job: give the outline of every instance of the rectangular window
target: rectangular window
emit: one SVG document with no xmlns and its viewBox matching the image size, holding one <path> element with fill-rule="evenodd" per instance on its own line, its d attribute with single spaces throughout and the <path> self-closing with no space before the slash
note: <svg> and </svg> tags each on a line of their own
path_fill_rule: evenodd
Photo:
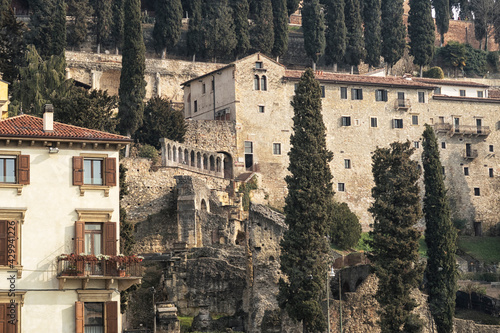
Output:
<svg viewBox="0 0 500 333">
<path fill-rule="evenodd" d="M 17 157 L 15 156 L 1 156 L 0 159 L 0 182 L 3 183 L 16 183 L 16 161 Z"/>
<path fill-rule="evenodd" d="M 103 170 L 103 159 L 84 159 L 84 165 L 83 169 L 84 175 L 84 184 L 93 185 L 103 185 L 103 176 L 102 178 Z"/>
<path fill-rule="evenodd" d="M 493 145 L 489 145 L 489 152 L 494 152 L 494 146 Z"/>
<path fill-rule="evenodd" d="M 273 155 L 281 155 L 281 143 L 273 143 Z"/>
<path fill-rule="evenodd" d="M 464 167 L 464 174 L 465 176 L 469 176 L 469 168 L 468 167 Z"/>
<path fill-rule="evenodd" d="M 393 119 L 393 128 L 397 128 L 399 129 L 403 128 L 403 119 Z"/>
<path fill-rule="evenodd" d="M 446 142 L 442 142 L 441 144 L 441 148 L 444 149 L 446 149 Z"/>
<path fill-rule="evenodd" d="M 265 111 L 265 106 L 259 105 L 258 108 L 259 113 L 264 113 Z"/>
<path fill-rule="evenodd" d="M 412 115 L 412 125 L 417 125 L 419 124 L 418 119 L 418 115 Z"/>
<path fill-rule="evenodd" d="M 84 241 L 85 247 L 85 255 L 97 255 L 102 254 L 102 223 L 85 223 L 85 237 Z"/>
<path fill-rule="evenodd" d="M 18 246 L 19 244 L 19 227 L 17 221 L 9 220 L 0 220 L 0 265 L 5 266 L 18 265 L 20 262 L 19 254 L 20 254 Z"/>
<path fill-rule="evenodd" d="M 261 62 L 256 62 L 255 64 L 255 68 L 258 69 L 262 69 L 263 67 L 263 63 Z"/>
<path fill-rule="evenodd" d="M 10 155 L 6 154 L 4 155 L 0 155 L 0 183 L 11 184 L 15 184 L 26 185 L 30 183 L 30 155 Z"/>
<path fill-rule="evenodd" d="M 195 100 L 194 103 L 194 112 L 196 113 L 198 111 L 198 107 L 197 100 Z"/>
<path fill-rule="evenodd" d="M 418 102 L 421 103 L 425 103 L 425 92 L 418 92 Z"/>
<path fill-rule="evenodd" d="M 338 191 L 340 192 L 344 192 L 345 190 L 345 184 L 343 183 L 338 183 Z"/>
<path fill-rule="evenodd" d="M 445 168 L 443 165 L 442 170 L 442 174 L 445 175 Z"/>
<path fill-rule="evenodd" d="M 321 98 L 325 98 L 326 94 L 325 90 L 325 86 L 323 84 L 321 87 L 320 85 L 321 91 Z"/>
<path fill-rule="evenodd" d="M 215 82 L 212 78 L 211 85 L 211 91 L 213 92 L 215 89 Z"/>
<path fill-rule="evenodd" d="M 483 91 L 477 91 L 477 97 L 479 98 L 483 98 Z"/>
<path fill-rule="evenodd" d="M 343 99 L 347 99 L 347 87 L 341 87 L 340 90 L 340 98 Z"/>
<path fill-rule="evenodd" d="M 387 90 L 381 89 L 377 89 L 379 90 L 375 90 L 375 93 L 376 101 L 382 101 L 386 102 L 388 100 L 387 95 Z"/>
<path fill-rule="evenodd" d="M 350 169 L 351 167 L 351 160 L 349 159 L 344 159 L 344 163 L 345 169 Z"/>
<path fill-rule="evenodd" d="M 104 333 L 104 303 L 100 302 L 84 302 L 84 321 L 85 333 Z"/>
<path fill-rule="evenodd" d="M 442 88 L 438 87 L 434 89 L 434 94 L 440 95 L 441 93 L 441 89 Z"/>
<path fill-rule="evenodd" d="M 245 155 L 246 154 L 253 154 L 253 142 L 249 141 L 245 141 L 244 144 Z"/>
<path fill-rule="evenodd" d="M 77 301 L 75 304 L 75 331 L 79 333 L 118 333 L 118 306 L 117 302 L 110 301 L 104 302 L 83 302 Z"/>
<path fill-rule="evenodd" d="M 476 196 L 480 196 L 480 188 L 474 188 L 474 195 Z"/>
<path fill-rule="evenodd" d="M 461 97 L 465 97 L 466 95 L 466 90 L 460 90 L 460 95 Z"/>
<path fill-rule="evenodd" d="M 362 89 L 357 89 L 353 88 L 352 90 L 351 88 L 351 99 L 354 100 L 362 100 L 363 98 Z"/>
<path fill-rule="evenodd" d="M 374 128 L 378 127 L 377 120 L 377 118 L 375 117 L 371 117 L 370 120 L 370 127 Z"/>
<path fill-rule="evenodd" d="M 116 158 L 73 156 L 73 185 L 79 186 L 84 185 L 97 185 L 116 186 L 117 165 Z"/>
<path fill-rule="evenodd" d="M 10 298 L 11 293 L 6 291 L 2 293 L 8 303 L 0 303 L 0 332 L 4 332 L 11 333 L 18 332 L 18 326 L 21 321 L 20 317 L 21 313 L 19 303 L 15 298 L 11 298 L 9 303 L 8 297 Z M 18 321 L 12 322 L 10 321 L 12 315 Z"/>
<path fill-rule="evenodd" d="M 493 168 L 489 168 L 489 176 L 490 178 L 494 177 L 494 173 Z"/>
<path fill-rule="evenodd" d="M 202 85 L 202 93 L 205 94 L 206 92 L 206 85 L 204 82 Z"/>
<path fill-rule="evenodd" d="M 349 116 L 344 116 L 341 118 L 342 124 L 342 126 L 351 126 L 351 117 Z"/>
<path fill-rule="evenodd" d="M 420 145 L 419 141 L 414 141 L 413 144 L 414 144 L 414 148 L 418 149 L 419 147 L 419 143 Z"/>
</svg>

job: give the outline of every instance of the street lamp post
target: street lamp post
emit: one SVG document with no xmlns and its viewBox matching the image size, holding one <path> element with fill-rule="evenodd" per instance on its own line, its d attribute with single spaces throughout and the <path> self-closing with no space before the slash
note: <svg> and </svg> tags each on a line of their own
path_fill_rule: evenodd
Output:
<svg viewBox="0 0 500 333">
<path fill-rule="evenodd" d="M 154 313 L 153 320 L 153 333 L 156 333 L 156 312 L 155 295 L 155 288 L 153 287 L 151 287 L 152 296 L 153 304 L 153 309 Z"/>
<path fill-rule="evenodd" d="M 343 328 L 342 327 L 342 313 L 341 294 L 341 280 L 340 269 L 338 270 L 339 288 L 339 329 L 340 333 L 342 333 Z M 328 279 L 330 276 L 333 277 L 335 276 L 335 272 L 332 266 L 330 273 L 329 271 Z M 329 310 L 328 313 L 328 332 L 330 333 L 330 327 Z M 329 309 L 329 296 L 327 300 L 328 307 Z"/>
<path fill-rule="evenodd" d="M 333 267 L 330 267 L 330 271 L 327 272 L 327 284 L 326 288 L 327 296 L 327 311 L 328 329 L 328 333 L 332 332 L 331 331 L 330 324 L 330 310 L 329 312 L 330 307 L 329 298 L 330 282 L 330 277 L 334 277 L 335 275 L 335 273 Z"/>
</svg>

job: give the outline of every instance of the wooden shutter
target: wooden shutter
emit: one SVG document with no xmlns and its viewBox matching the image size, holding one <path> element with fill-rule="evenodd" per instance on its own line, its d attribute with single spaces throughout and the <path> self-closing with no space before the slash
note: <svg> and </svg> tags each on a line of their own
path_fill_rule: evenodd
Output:
<svg viewBox="0 0 500 333">
<path fill-rule="evenodd" d="M 20 265 L 21 260 L 20 259 L 20 248 L 19 227 L 19 222 L 13 220 L 14 224 L 15 225 L 10 225 L 14 227 L 14 235 L 7 233 L 7 243 L 8 244 L 11 244 L 10 239 L 14 239 L 14 258 L 15 259 L 13 263 L 9 262 L 6 264 Z M 8 221 L 7 226 L 7 231 L 9 231 L 9 222 L 13 222 L 12 221 Z M 7 261 L 9 261 L 9 258 L 7 254 Z M 9 248 L 8 245 L 7 246 L 7 250 Z M 12 228 L 10 230 L 12 233 Z"/>
<path fill-rule="evenodd" d="M 20 320 L 20 309 L 17 302 L 16 304 L 15 302 L 15 315 L 16 319 L 15 323 L 8 322 L 12 319 L 9 315 L 10 311 L 10 309 L 9 304 L 5 304 L 6 308 L 6 327 L 5 332 L 8 333 L 16 333 L 17 331 L 17 327 Z"/>
<path fill-rule="evenodd" d="M 8 221 L 2 220 L 0 222 L 0 265 L 7 265 L 8 256 L 7 245 L 7 235 L 8 237 L 7 229 Z"/>
<path fill-rule="evenodd" d="M 118 333 L 118 303 L 115 301 L 109 301 L 105 303 L 105 326 L 106 324 L 105 332 L 108 333 Z"/>
<path fill-rule="evenodd" d="M 116 227 L 116 223 L 114 222 L 107 222 L 105 223 L 104 224 L 104 254 L 109 255 L 117 255 L 117 244 Z"/>
<path fill-rule="evenodd" d="M 0 332 L 2 333 L 6 332 L 6 328 L 8 321 L 9 318 L 7 316 L 7 303 L 0 303 Z"/>
<path fill-rule="evenodd" d="M 85 226 L 85 222 L 83 221 L 76 221 L 75 224 L 75 239 L 74 237 L 75 242 L 75 246 L 74 253 L 78 255 L 78 254 L 83 253 L 85 249 L 84 244 Z"/>
<path fill-rule="evenodd" d="M 84 333 L 84 303 L 82 302 L 78 301 L 76 302 L 75 303 L 75 332 L 78 333 Z"/>
<path fill-rule="evenodd" d="M 104 159 L 105 167 L 105 185 L 110 186 L 116 186 L 117 183 L 116 180 L 117 169 L 116 164 L 116 158 L 106 158 Z"/>
<path fill-rule="evenodd" d="M 73 159 L 73 185 L 83 185 L 84 183 L 83 161 L 83 157 L 78 156 L 74 156 Z"/>
<path fill-rule="evenodd" d="M 17 158 L 18 166 L 18 179 L 17 183 L 20 184 L 25 185 L 30 184 L 30 156 L 28 155 L 19 155 L 18 160 Z"/>
</svg>

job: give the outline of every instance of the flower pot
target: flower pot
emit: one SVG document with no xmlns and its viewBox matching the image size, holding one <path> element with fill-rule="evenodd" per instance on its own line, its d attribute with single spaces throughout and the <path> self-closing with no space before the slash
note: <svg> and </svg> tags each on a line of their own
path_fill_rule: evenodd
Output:
<svg viewBox="0 0 500 333">
<path fill-rule="evenodd" d="M 118 270 L 119 276 L 120 277 L 125 277 L 126 275 L 126 274 L 125 270 Z"/>
</svg>

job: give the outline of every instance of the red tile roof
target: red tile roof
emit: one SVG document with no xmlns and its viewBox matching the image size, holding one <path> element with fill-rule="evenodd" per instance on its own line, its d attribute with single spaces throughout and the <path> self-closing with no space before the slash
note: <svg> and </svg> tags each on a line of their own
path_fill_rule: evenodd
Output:
<svg viewBox="0 0 500 333">
<path fill-rule="evenodd" d="M 487 85 L 470 81 L 458 80 L 435 79 L 429 78 L 412 78 L 416 81 L 441 86 L 449 85 L 454 86 L 474 87 L 478 87 L 485 88 L 490 87 Z"/>
<path fill-rule="evenodd" d="M 43 132 L 43 119 L 29 115 L 20 115 L 0 121 L 0 137 L 40 138 L 55 139 L 67 139 L 91 141 L 112 141 L 131 142 L 132 140 L 124 136 L 109 133 L 56 122 L 53 122 L 53 132 Z"/>
<path fill-rule="evenodd" d="M 327 82 L 343 84 L 354 84 L 387 87 L 403 87 L 410 88 L 433 89 L 437 86 L 436 85 L 422 82 L 418 82 L 414 80 L 400 77 L 394 77 L 390 76 L 386 77 L 376 76 L 371 76 L 353 75 L 333 73 L 329 72 L 317 71 L 315 73 L 315 78 L 321 82 Z M 286 70 L 284 79 L 299 80 L 304 71 L 297 70 Z"/>
</svg>

